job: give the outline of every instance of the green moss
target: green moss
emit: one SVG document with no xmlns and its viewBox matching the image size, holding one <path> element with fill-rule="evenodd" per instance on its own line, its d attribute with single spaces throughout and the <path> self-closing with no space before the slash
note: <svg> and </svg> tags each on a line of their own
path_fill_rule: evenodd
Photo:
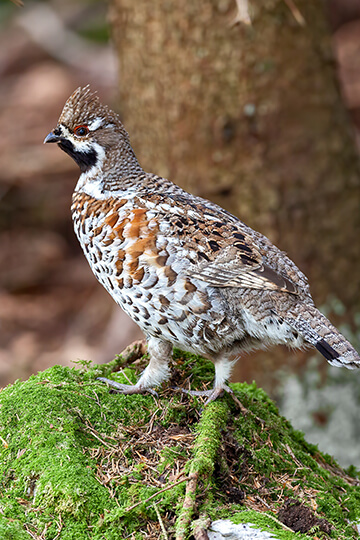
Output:
<svg viewBox="0 0 360 540">
<path fill-rule="evenodd" d="M 200 399 L 186 396 L 169 388 L 160 390 L 159 399 L 149 395 L 126 396 L 109 393 L 108 387 L 95 379 L 100 375 L 114 378 L 120 382 L 135 381 L 138 372 L 126 366 L 124 358 L 118 357 L 106 366 L 81 365 L 73 369 L 57 366 L 3 389 L 0 394 L 0 538 L 21 540 L 36 535 L 48 540 L 87 539 L 110 540 L 133 534 L 133 538 L 143 538 L 143 530 L 152 531 L 155 538 L 160 536 L 159 521 L 153 503 L 162 517 L 170 538 L 175 529 L 175 521 L 184 513 L 185 475 L 198 474 L 197 489 L 188 497 L 196 504 L 187 512 L 194 520 L 200 515 L 216 519 L 230 516 L 276 530 L 279 538 L 295 538 L 294 532 L 284 531 L 276 521 L 276 513 L 287 497 L 299 499 L 334 526 L 333 538 L 357 538 L 350 523 L 360 518 L 360 490 L 354 479 L 358 473 L 352 468 L 351 476 L 340 469 L 330 456 L 323 455 L 283 418 L 264 392 L 253 384 L 233 384 L 236 394 L 248 411 L 244 417 L 230 396 L 220 399 L 201 410 Z M 183 385 L 190 376 L 193 388 L 201 388 L 204 383 L 212 384 L 213 364 L 175 350 L 176 384 Z M 189 527 L 184 520 L 184 532 Z M 143 367 L 140 359 L 136 368 Z"/>
<path fill-rule="evenodd" d="M 197 438 L 194 447 L 194 457 L 191 463 L 190 472 L 197 472 L 208 477 L 212 474 L 216 460 L 217 452 L 221 442 L 221 432 L 226 427 L 229 411 L 227 405 L 218 401 L 210 403 L 204 410 L 196 430 L 197 432 Z"/>
<path fill-rule="evenodd" d="M 3 538 L 7 540 L 29 540 L 29 536 L 23 528 L 22 524 L 18 521 L 12 521 L 5 518 L 0 514 L 0 538 Z"/>
</svg>

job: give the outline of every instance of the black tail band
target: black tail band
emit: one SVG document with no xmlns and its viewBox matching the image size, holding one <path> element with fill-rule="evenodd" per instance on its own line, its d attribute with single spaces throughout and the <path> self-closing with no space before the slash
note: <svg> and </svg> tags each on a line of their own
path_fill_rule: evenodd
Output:
<svg viewBox="0 0 360 540">
<path fill-rule="evenodd" d="M 318 351 L 328 360 L 333 360 L 339 358 L 340 354 L 335 351 L 323 338 L 322 340 L 318 341 L 315 346 Z"/>
</svg>

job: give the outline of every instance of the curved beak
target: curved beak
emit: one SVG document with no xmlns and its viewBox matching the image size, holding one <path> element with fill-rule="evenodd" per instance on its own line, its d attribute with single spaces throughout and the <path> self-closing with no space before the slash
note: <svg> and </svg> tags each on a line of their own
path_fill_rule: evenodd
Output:
<svg viewBox="0 0 360 540">
<path fill-rule="evenodd" d="M 46 137 L 43 142 L 46 143 L 51 143 L 60 142 L 61 138 L 61 137 L 57 135 L 56 136 L 52 130 Z"/>
</svg>

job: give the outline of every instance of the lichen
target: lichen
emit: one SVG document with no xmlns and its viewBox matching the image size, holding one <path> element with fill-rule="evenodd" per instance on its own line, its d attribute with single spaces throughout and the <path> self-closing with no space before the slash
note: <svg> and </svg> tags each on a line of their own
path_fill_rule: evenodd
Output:
<svg viewBox="0 0 360 540">
<path fill-rule="evenodd" d="M 127 396 L 110 393 L 108 387 L 95 379 L 100 375 L 115 378 L 121 382 L 134 381 L 147 358 L 135 358 L 120 356 L 108 365 L 80 365 L 75 368 L 55 366 L 24 381 L 17 381 L 0 392 L 0 468 L 1 474 L 0 537 L 17 540 L 40 537 L 46 540 L 90 539 L 113 540 L 130 535 L 134 538 L 159 538 L 163 526 L 170 538 L 186 538 L 190 535 L 191 521 L 224 518 L 249 522 L 273 531 L 282 539 L 296 538 L 294 534 L 277 521 L 278 512 L 288 498 L 296 499 L 332 525 L 332 538 L 358 538 L 351 524 L 360 518 L 360 492 L 356 471 L 352 469 L 351 476 L 341 469 L 331 457 L 321 454 L 315 445 L 308 444 L 301 433 L 294 430 L 288 421 L 279 415 L 276 407 L 263 391 L 254 384 L 233 384 L 235 395 L 247 410 L 244 414 L 229 395 L 203 408 L 202 400 L 174 390 L 173 386 L 188 386 L 189 379 L 194 389 L 212 384 L 213 365 L 198 357 L 175 350 L 173 375 L 169 385 L 159 390 L 159 397 L 148 395 Z"/>
</svg>

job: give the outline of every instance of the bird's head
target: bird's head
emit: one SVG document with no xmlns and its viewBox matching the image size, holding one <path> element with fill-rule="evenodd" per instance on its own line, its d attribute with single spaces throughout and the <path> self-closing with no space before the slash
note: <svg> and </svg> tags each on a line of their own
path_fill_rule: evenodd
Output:
<svg viewBox="0 0 360 540">
<path fill-rule="evenodd" d="M 86 173 L 94 167 L 98 167 L 103 160 L 107 152 L 117 145 L 130 144 L 128 135 L 121 122 L 118 115 L 106 106 L 101 103 L 97 95 L 91 92 L 89 86 L 83 88 L 79 87 L 67 100 L 60 116 L 56 127 L 45 138 L 44 143 L 57 143 L 60 148 L 74 159 L 79 166 L 82 173 Z"/>
</svg>

